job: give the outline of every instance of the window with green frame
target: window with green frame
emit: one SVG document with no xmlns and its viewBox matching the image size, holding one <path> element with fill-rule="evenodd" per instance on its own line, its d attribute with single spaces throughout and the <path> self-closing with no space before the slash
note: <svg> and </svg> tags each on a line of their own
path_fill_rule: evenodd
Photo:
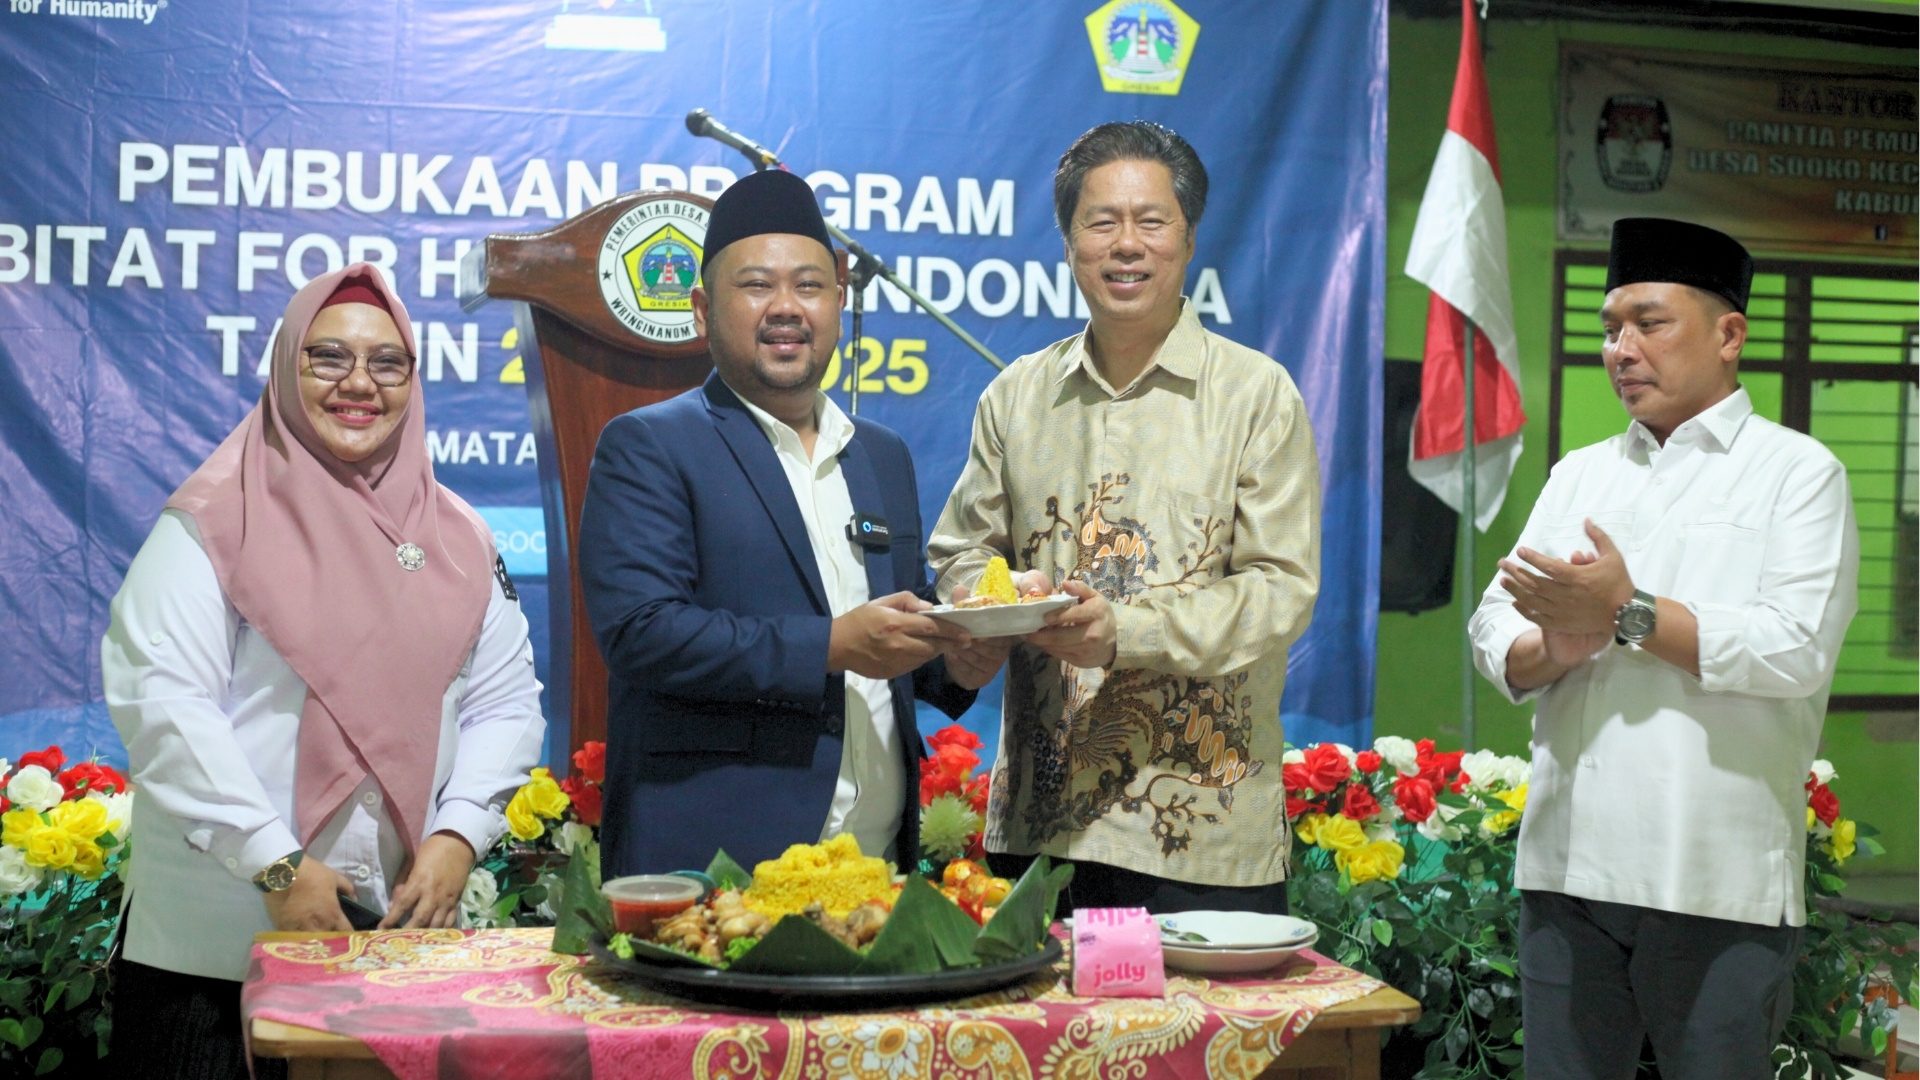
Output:
<svg viewBox="0 0 1920 1080">
<path fill-rule="evenodd" d="M 1842 648 L 1830 710 L 1913 709 L 1920 700 L 1920 629 L 1916 617 L 1916 548 L 1920 507 L 1920 394 L 1915 393 L 1920 361 L 1920 275 L 1913 266 L 1757 259 L 1740 377 L 1759 413 L 1822 440 L 1847 466 L 1861 541 L 1859 609 Z M 1627 422 L 1610 389 L 1600 356 L 1601 332 L 1597 312 L 1604 298 L 1605 252 L 1561 251 L 1557 257 L 1555 326 L 1548 457 L 1616 435 Z"/>
</svg>

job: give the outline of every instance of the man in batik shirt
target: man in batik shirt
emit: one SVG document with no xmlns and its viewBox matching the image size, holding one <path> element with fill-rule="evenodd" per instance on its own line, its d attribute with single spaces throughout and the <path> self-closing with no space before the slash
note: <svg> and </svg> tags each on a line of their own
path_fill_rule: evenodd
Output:
<svg viewBox="0 0 1920 1080">
<path fill-rule="evenodd" d="M 1092 314 L 1087 330 L 1016 361 L 989 386 L 978 406 L 968 463 L 934 531 L 928 552 L 943 594 L 973 588 L 991 556 L 1004 556 L 1029 588 L 1065 591 L 1078 600 L 1012 648 L 985 843 L 1011 870 L 1039 852 L 1074 861 L 1073 906 L 1145 906 L 1157 912 L 1214 908 L 1282 912 L 1288 851 L 1278 711 L 1289 645 L 1306 628 L 1318 587 L 1318 467 L 1303 401 L 1282 365 L 1203 328 L 1181 291 L 1208 189 L 1205 170 L 1186 140 L 1156 123 L 1103 124 L 1082 136 L 1063 156 L 1055 176 L 1055 211 L 1077 282 Z"/>
</svg>

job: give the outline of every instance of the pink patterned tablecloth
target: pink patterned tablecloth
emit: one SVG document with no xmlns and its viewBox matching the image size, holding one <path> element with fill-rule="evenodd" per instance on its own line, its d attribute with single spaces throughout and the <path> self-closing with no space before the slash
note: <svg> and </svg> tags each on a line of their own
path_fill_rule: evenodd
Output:
<svg viewBox="0 0 1920 1080">
<path fill-rule="evenodd" d="M 1252 1077 L 1270 1064 L 1319 1011 L 1377 990 L 1382 984 L 1308 951 L 1285 966 L 1253 977 L 1202 978 L 1169 971 L 1165 999 L 1094 999 L 1070 995 L 1066 961 L 1020 986 L 978 997 L 894 1011 L 774 1014 L 739 1012 L 692 1004 L 639 987 L 589 959 L 552 953 L 550 929 L 402 930 L 256 943 L 242 1001 L 246 1015 L 347 1035 L 365 1042 L 400 1080 L 494 1076 L 530 1080 L 591 1077 L 776 1077 L 786 1080 L 1092 1076 L 1118 1064 L 1128 1078 Z"/>
</svg>

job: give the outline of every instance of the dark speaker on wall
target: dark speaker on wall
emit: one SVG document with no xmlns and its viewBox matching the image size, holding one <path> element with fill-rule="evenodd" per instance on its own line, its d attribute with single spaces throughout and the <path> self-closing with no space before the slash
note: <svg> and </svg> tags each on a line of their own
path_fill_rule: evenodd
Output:
<svg viewBox="0 0 1920 1080">
<path fill-rule="evenodd" d="M 1407 470 L 1413 422 L 1421 394 L 1421 365 L 1418 361 L 1387 360 L 1384 383 L 1381 540 L 1379 609 L 1412 613 L 1448 606 L 1452 598 L 1458 514 L 1413 479 Z"/>
</svg>

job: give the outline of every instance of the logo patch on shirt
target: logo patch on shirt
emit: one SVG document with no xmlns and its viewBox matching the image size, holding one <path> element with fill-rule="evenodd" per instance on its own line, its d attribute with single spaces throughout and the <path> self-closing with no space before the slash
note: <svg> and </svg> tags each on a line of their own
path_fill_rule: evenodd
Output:
<svg viewBox="0 0 1920 1080">
<path fill-rule="evenodd" d="M 517 602 L 518 598 L 517 591 L 509 575 L 502 556 L 496 554 L 494 573 L 503 594 L 507 600 Z"/>
</svg>

